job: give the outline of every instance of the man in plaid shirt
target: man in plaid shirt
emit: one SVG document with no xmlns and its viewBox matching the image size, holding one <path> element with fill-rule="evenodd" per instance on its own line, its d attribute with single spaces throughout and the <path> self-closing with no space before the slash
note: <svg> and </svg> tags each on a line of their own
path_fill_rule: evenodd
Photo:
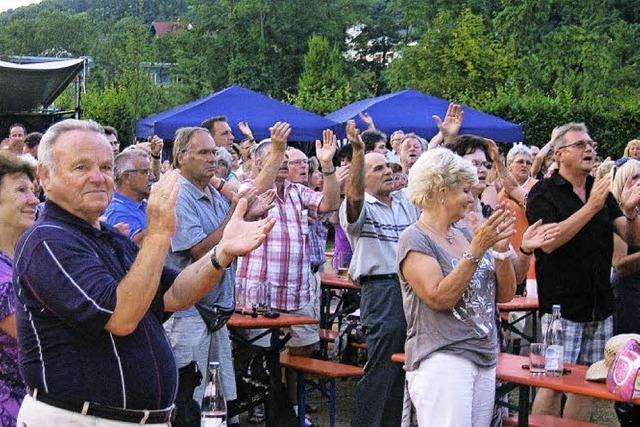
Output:
<svg viewBox="0 0 640 427">
<path fill-rule="evenodd" d="M 275 182 L 277 193 L 274 207 L 269 212 L 277 221 L 269 239 L 259 248 L 248 254 L 240 260 L 237 273 L 237 293 L 246 295 L 249 300 L 254 298 L 255 290 L 261 284 L 267 283 L 270 290 L 271 307 L 281 311 L 318 317 L 318 312 L 314 305 L 315 292 L 310 279 L 310 245 L 308 217 L 337 210 L 340 201 L 338 184 L 332 160 L 336 150 L 336 138 L 332 131 L 323 131 L 323 143 L 316 141 L 316 153 L 324 172 L 325 182 L 322 192 L 313 191 L 304 185 L 288 181 L 289 165 L 288 157 L 285 152 L 287 141 L 265 140 L 254 151 L 254 172 L 258 173 L 265 165 L 265 160 L 270 153 L 282 151 L 283 160 Z M 300 348 L 313 347 L 319 340 L 317 325 L 292 327 L 289 346 Z"/>
</svg>

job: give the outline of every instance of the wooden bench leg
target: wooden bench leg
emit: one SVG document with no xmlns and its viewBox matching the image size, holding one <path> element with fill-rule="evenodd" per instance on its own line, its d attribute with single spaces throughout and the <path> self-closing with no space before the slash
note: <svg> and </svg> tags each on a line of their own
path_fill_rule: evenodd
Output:
<svg viewBox="0 0 640 427">
<path fill-rule="evenodd" d="M 297 399 L 298 411 L 299 427 L 306 427 L 306 386 L 305 382 L 304 373 L 297 371 Z"/>
<path fill-rule="evenodd" d="M 335 378 L 328 379 L 329 387 L 329 404 L 330 410 L 329 419 L 330 427 L 335 427 L 336 417 L 336 410 L 335 406 L 336 394 L 336 382 Z"/>
</svg>

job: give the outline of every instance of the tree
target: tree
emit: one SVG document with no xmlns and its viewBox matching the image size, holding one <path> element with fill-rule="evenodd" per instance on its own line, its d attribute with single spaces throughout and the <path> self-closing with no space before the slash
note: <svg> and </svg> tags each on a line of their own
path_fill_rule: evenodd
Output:
<svg viewBox="0 0 640 427">
<path fill-rule="evenodd" d="M 304 58 L 304 70 L 298 83 L 298 92 L 294 99 L 294 104 L 303 108 L 324 115 L 341 107 L 351 102 L 354 98 L 345 70 L 342 57 L 337 47 L 331 47 L 327 38 L 319 35 L 313 35 L 309 38 L 308 51 Z"/>
<path fill-rule="evenodd" d="M 466 9 L 457 17 L 451 12 L 440 12 L 434 22 L 415 46 L 407 46 L 401 52 L 401 58 L 396 60 L 389 66 L 386 76 L 391 88 L 396 89 L 411 87 L 439 96 L 460 100 L 468 99 L 488 93 L 492 93 L 499 87 L 505 84 L 514 68 L 515 62 L 512 52 L 502 43 L 492 37 L 486 19 Z"/>
</svg>

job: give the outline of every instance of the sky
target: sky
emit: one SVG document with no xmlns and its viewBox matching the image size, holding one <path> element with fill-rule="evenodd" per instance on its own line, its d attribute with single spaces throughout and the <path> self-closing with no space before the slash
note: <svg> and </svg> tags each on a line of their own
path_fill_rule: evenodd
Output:
<svg viewBox="0 0 640 427">
<path fill-rule="evenodd" d="M 10 9 L 14 9 L 20 7 L 20 6 L 24 6 L 29 4 L 38 3 L 43 0 L 0 0 L 0 12 Z"/>
</svg>

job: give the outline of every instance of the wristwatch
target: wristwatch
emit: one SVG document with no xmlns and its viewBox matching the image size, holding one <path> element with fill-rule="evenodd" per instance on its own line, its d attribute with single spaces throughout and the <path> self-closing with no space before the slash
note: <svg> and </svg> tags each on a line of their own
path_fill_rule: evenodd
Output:
<svg viewBox="0 0 640 427">
<path fill-rule="evenodd" d="M 226 183 L 226 180 L 222 178 L 220 178 L 220 183 L 216 188 L 216 189 L 218 192 L 222 191 L 223 188 Z"/>
<path fill-rule="evenodd" d="M 480 263 L 482 258 L 475 257 L 470 251 L 464 251 L 462 255 L 462 258 L 470 261 L 477 265 Z"/>
<path fill-rule="evenodd" d="M 504 252 L 498 252 L 492 249 L 491 253 L 494 259 L 501 261 L 503 261 L 511 257 L 512 254 L 514 253 L 511 247 L 506 251 Z"/>
<path fill-rule="evenodd" d="M 225 267 L 222 266 L 218 261 L 216 252 L 217 250 L 217 245 L 211 250 L 210 255 L 210 260 L 212 265 L 214 269 L 219 270 L 227 270 L 230 268 L 231 264 L 230 264 Z"/>
</svg>

